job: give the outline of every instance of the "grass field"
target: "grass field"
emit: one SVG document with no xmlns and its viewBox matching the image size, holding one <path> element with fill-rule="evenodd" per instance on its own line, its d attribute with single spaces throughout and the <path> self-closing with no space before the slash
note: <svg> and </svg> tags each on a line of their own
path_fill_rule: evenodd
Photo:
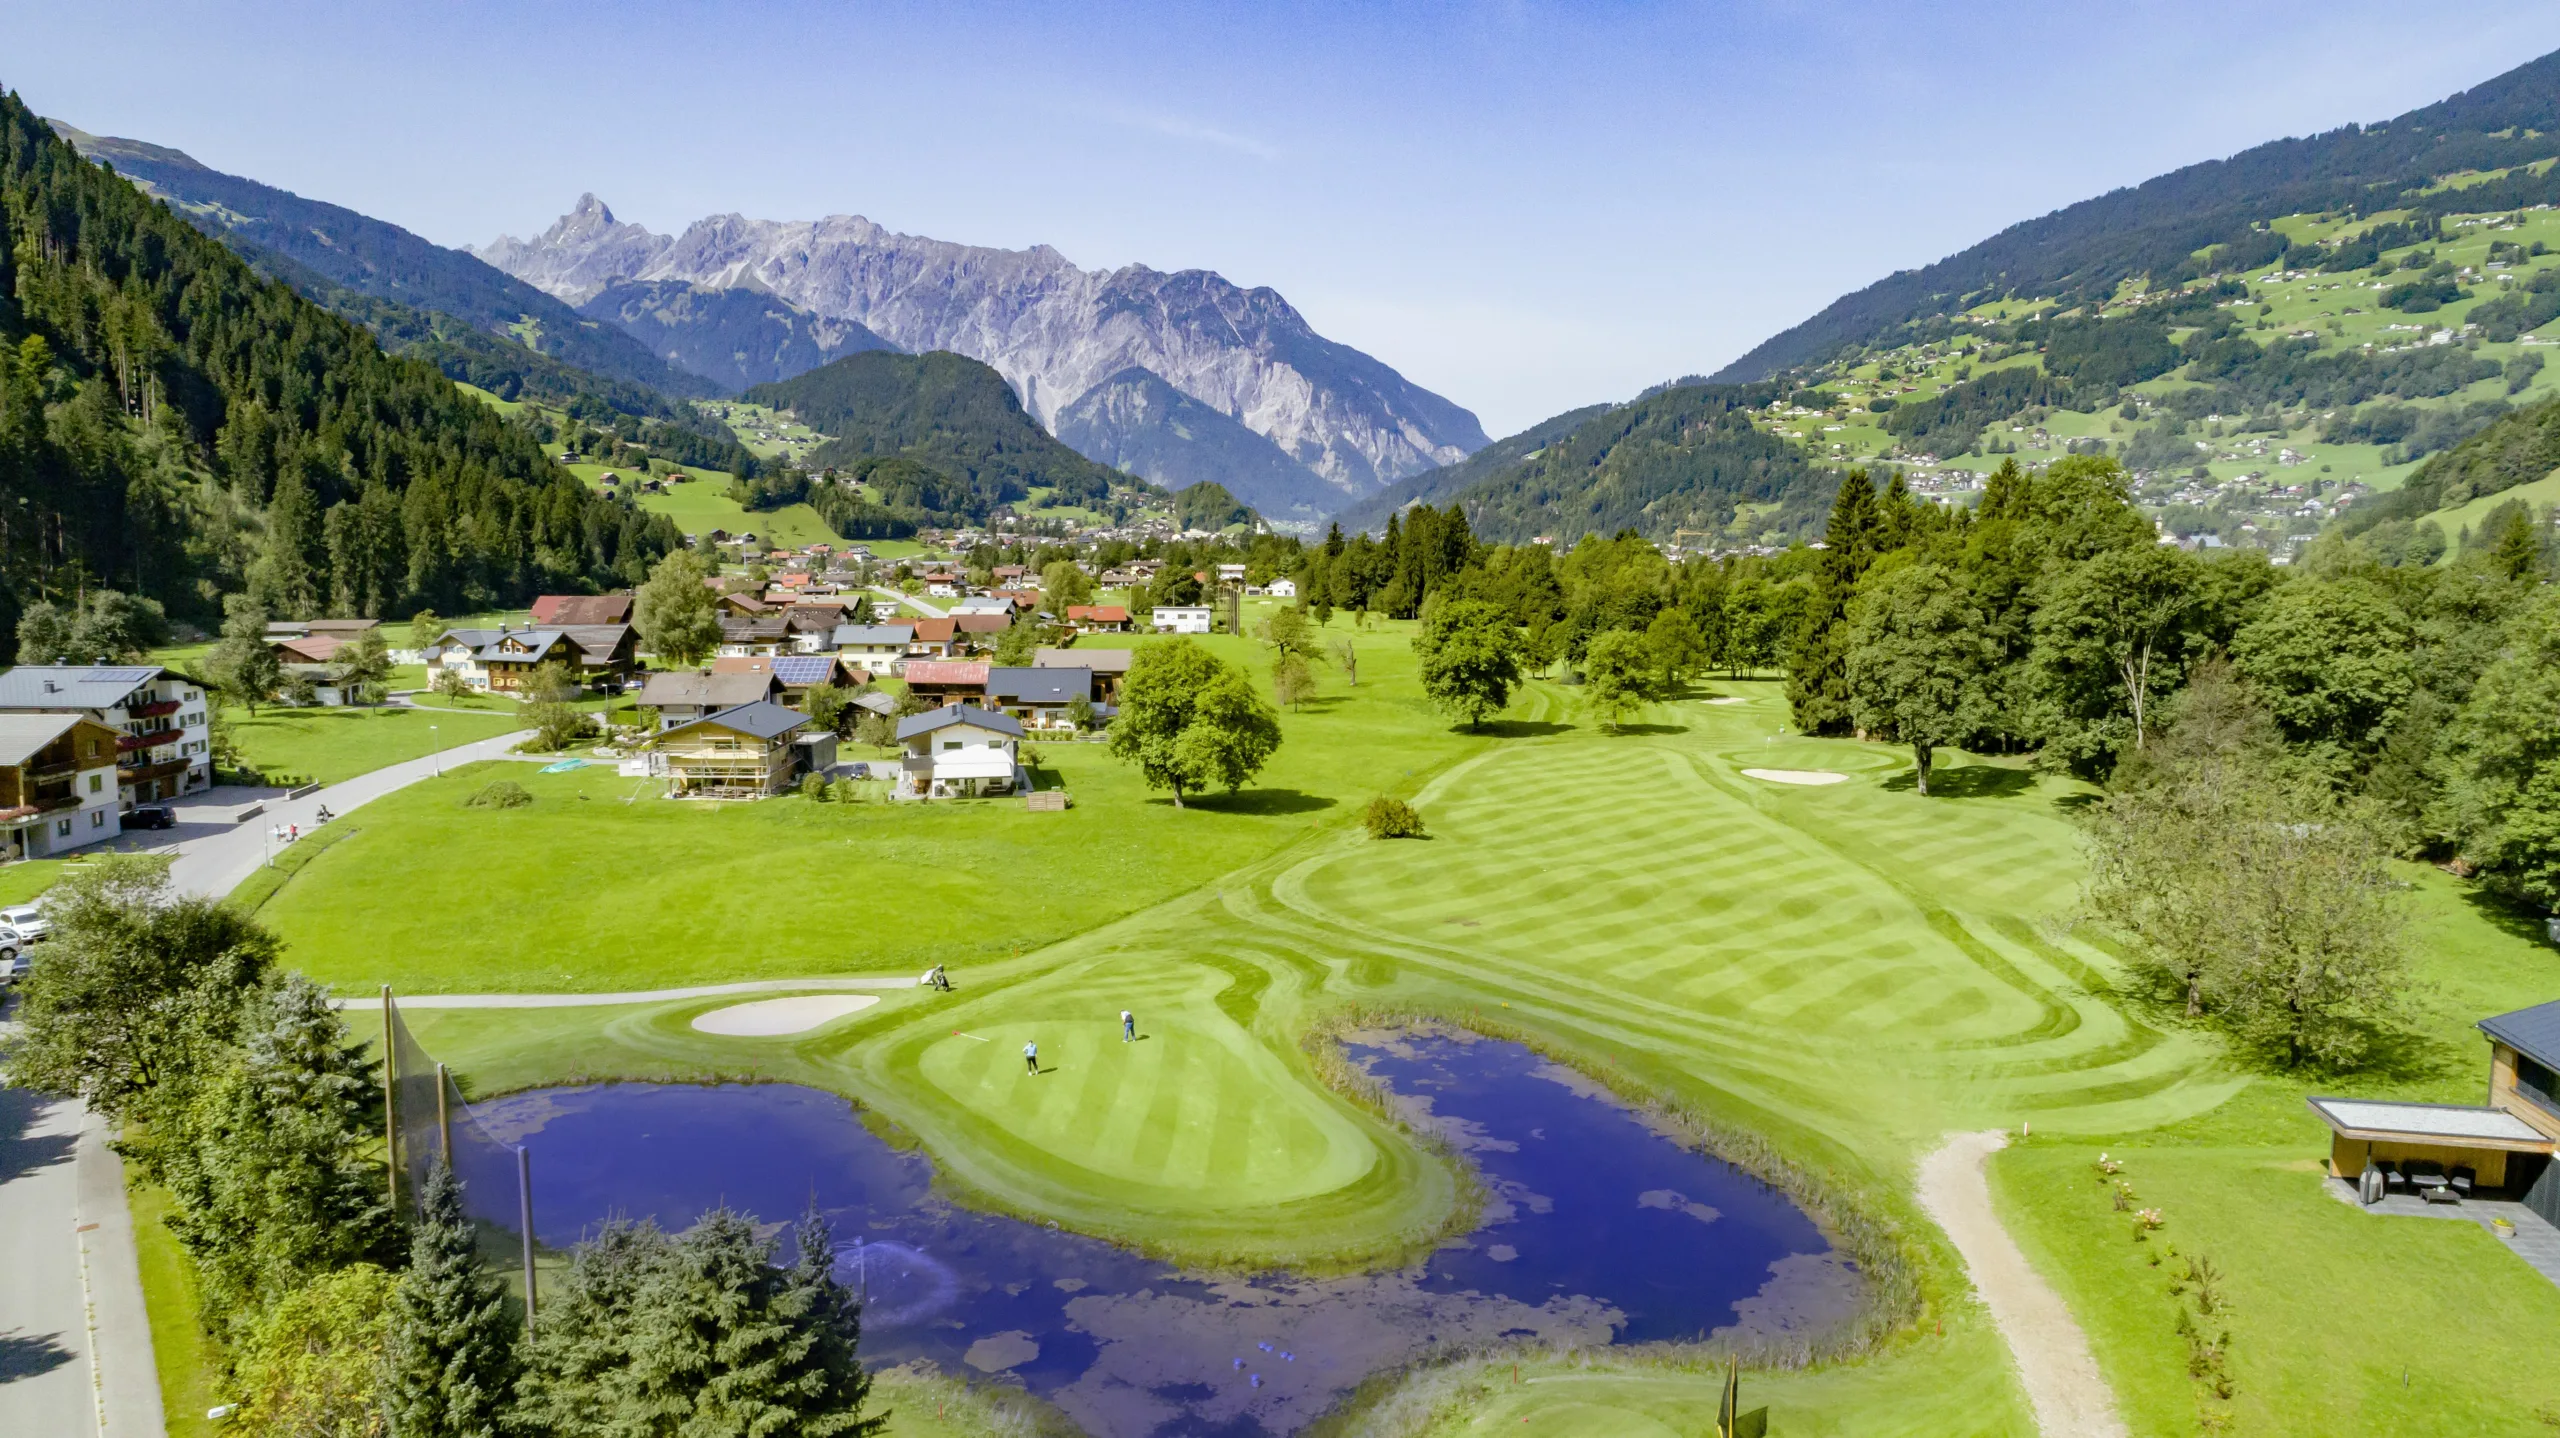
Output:
<svg viewBox="0 0 2560 1438">
<path fill-rule="evenodd" d="M 253 716 L 243 709 L 227 710 L 227 716 L 244 760 L 265 772 L 291 774 L 330 784 L 398 762 L 523 728 L 523 721 L 512 702 L 496 701 L 507 706 L 487 713 L 428 712 L 389 707 L 263 708 Z"/>
<path fill-rule="evenodd" d="M 1994 1339 L 1907 1195 L 1915 1161 L 1950 1130 L 2033 1125 L 2037 1138 L 1994 1168 L 2003 1204 L 2084 1320 L 2141 1433 L 2195 1419 L 2157 1285 L 2086 1170 L 2099 1146 L 2135 1144 L 2143 1192 L 2233 1271 L 2247 1322 L 2240 1400 L 2261 1431 L 2327 1431 L 2397 1356 L 2444 1372 L 2423 1411 L 2480 1432 L 2551 1397 L 2486 1314 L 2532 1334 L 2560 1300 L 2483 1236 L 2439 1224 L 2406 1238 L 2318 1195 L 2304 1166 L 2325 1150 L 2293 1087 L 2233 1068 L 2214 1043 L 2115 995 L 2111 954 L 2062 926 L 2080 884 L 2070 811 L 2085 790 L 2002 763 L 1955 755 L 1923 799 L 1898 748 L 1788 736 L 1776 684 L 1719 682 L 1610 736 L 1584 722 L 1573 689 L 1538 683 L 1488 735 L 1453 734 L 1421 705 L 1397 630 L 1366 640 L 1361 682 L 1283 720 L 1289 743 L 1250 803 L 1172 811 L 1095 748 L 1047 748 L 1078 807 L 1059 816 L 1009 806 L 624 805 L 597 780 L 539 779 L 533 808 L 494 815 L 457 807 L 466 776 L 369 807 L 365 831 L 315 861 L 265 908 L 302 964 L 340 987 L 600 989 L 953 964 L 957 994 L 897 993 L 867 1012 L 790 1039 L 721 1039 L 688 1027 L 715 1000 L 597 1009 L 413 1012 L 421 1040 L 484 1094 L 574 1078 L 771 1076 L 851 1093 L 924 1143 L 958 1192 L 1193 1261 L 1321 1265 L 1400 1252 L 1451 1212 L 1450 1175 L 1319 1078 L 1296 1041 L 1312 1015 L 1347 1005 L 1499 1016 L 1560 1052 L 1770 1138 L 1903 1226 L 1924 1282 L 1923 1326 L 1869 1360 L 1750 1380 L 1787 1433 L 2026 1433 L 2032 1427 Z M 1519 1388 L 1444 1373 L 1390 1399 L 1428 1432 L 1693 1432 L 1713 1410 L 1711 1379 L 1610 1357 L 1531 1359 Z M 2474 1017 L 2551 996 L 2551 950 L 2436 876 L 2418 889 L 2432 998 L 2404 1092 L 2469 1097 L 2479 1082 L 2461 1029 Z M 508 923 L 481 928 L 381 893 L 432 894 L 456 880 L 508 884 Z M 1352 819 L 1373 792 L 1411 795 L 1433 832 L 1424 842 L 1369 842 Z M 2430 1302 L 2425 1325 L 2401 1325 L 2407 1288 L 2495 1293 L 2492 1307 Z M 1744 767 L 1834 769 L 1851 782 L 1807 789 L 1747 779 Z M 1056 1063 L 1035 1093 L 1007 1064 L 1027 1035 Z M 1121 1006 L 1164 1039 L 1137 1051 L 1108 1040 Z M 2320 1284 L 2259 1298 L 2290 1281 L 2302 1245 L 2321 1245 Z M 2331 1347 L 2314 1335 L 2347 1323 L 2389 1339 Z M 2320 1394 L 2320 1364 L 2349 1364 Z"/>
</svg>

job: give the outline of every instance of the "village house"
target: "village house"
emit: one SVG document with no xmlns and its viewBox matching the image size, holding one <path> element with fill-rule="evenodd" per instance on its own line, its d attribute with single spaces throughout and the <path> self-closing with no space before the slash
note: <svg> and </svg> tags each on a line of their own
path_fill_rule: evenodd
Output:
<svg viewBox="0 0 2560 1438">
<path fill-rule="evenodd" d="M 1042 646 L 1035 651 L 1034 665 L 1039 668 L 1082 669 L 1090 676 L 1089 698 L 1098 705 L 1116 704 L 1121 684 L 1134 657 L 1134 651 L 1127 649 L 1065 648 Z"/>
<path fill-rule="evenodd" d="M 1076 701 L 1083 700 L 1088 707 L 1092 704 L 1093 675 L 1089 669 L 1039 666 L 1020 667 L 990 666 L 985 684 L 986 708 L 1011 716 L 1029 729 L 1075 731 L 1079 726 L 1069 711 Z"/>
<path fill-rule="evenodd" d="M 544 628 L 623 624 L 632 622 L 634 596 L 625 592 L 590 596 L 546 595 L 536 598 L 531 605 L 531 618 L 535 627 Z"/>
<path fill-rule="evenodd" d="M 2449 1203 L 2492 1197 L 2513 1202 L 2545 1223 L 2560 1227 L 2560 1166 L 2551 1161 L 2560 1148 L 2560 1000 L 2478 1021 L 2489 1048 L 2487 1104 L 2475 1106 L 2313 1096 L 2308 1107 L 2333 1131 L 2329 1171 L 2367 1204 L 2404 1208 L 2408 1202 Z"/>
<path fill-rule="evenodd" d="M 929 661 L 909 660 L 902 675 L 910 693 L 928 702 L 936 704 L 972 703 L 984 699 L 990 665 L 979 661 Z"/>
<path fill-rule="evenodd" d="M 637 631 L 626 623 L 552 628 L 449 629 L 425 655 L 431 683 L 446 671 L 458 672 L 468 687 L 481 692 L 510 693 L 521 689 L 535 670 L 547 663 L 559 665 L 572 681 L 588 689 L 619 690 L 638 671 Z"/>
<path fill-rule="evenodd" d="M 912 621 L 913 632 L 908 651 L 911 658 L 957 658 L 962 651 L 963 642 L 954 619 L 947 617 L 928 617 Z"/>
<path fill-rule="evenodd" d="M 744 591 L 728 591 L 715 596 L 715 607 L 721 619 L 735 618 L 746 619 L 766 617 L 777 607 L 767 602 L 761 595 Z"/>
<path fill-rule="evenodd" d="M 744 672 L 722 673 L 706 670 L 651 673 L 637 699 L 638 706 L 658 711 L 660 732 L 721 712 L 776 697 L 782 690 L 769 666 Z"/>
<path fill-rule="evenodd" d="M 120 835 L 119 731 L 82 713 L 0 713 L 0 836 L 0 860 L 52 857 Z"/>
<path fill-rule="evenodd" d="M 782 652 L 789 646 L 791 625 L 786 614 L 767 613 L 753 618 L 724 618 L 720 620 L 721 639 L 714 653 L 723 656 L 770 656 Z"/>
<path fill-rule="evenodd" d="M 954 626 L 962 642 L 977 647 L 987 644 L 1012 626 L 1013 620 L 1009 614 L 997 613 L 960 613 L 951 615 L 949 620 Z"/>
<path fill-rule="evenodd" d="M 1067 608 L 1064 618 L 1067 625 L 1078 633 L 1124 633 L 1130 628 L 1130 613 L 1124 605 L 1075 605 Z"/>
<path fill-rule="evenodd" d="M 809 691 L 822 685 L 850 688 L 867 685 L 872 676 L 861 667 L 844 665 L 839 656 L 831 654 L 792 654 L 779 656 L 769 661 L 770 671 L 781 686 L 783 701 L 804 708 Z"/>
<path fill-rule="evenodd" d="M 902 799 L 935 799 L 1005 794 L 1028 788 L 1028 778 L 1018 762 L 1018 747 L 1024 731 L 1014 718 L 965 704 L 907 717 L 898 723 L 897 739 L 905 751 L 893 796 Z"/>
<path fill-rule="evenodd" d="M 1159 605 L 1152 609 L 1150 623 L 1155 633 L 1208 634 L 1212 629 L 1212 609 L 1207 606 L 1173 606 Z"/>
<path fill-rule="evenodd" d="M 849 667 L 857 667 L 874 675 L 894 675 L 907 655 L 915 634 L 915 626 L 904 623 L 867 625 L 839 624 L 831 637 L 838 659 Z"/>
<path fill-rule="evenodd" d="M 1215 566 L 1215 582 L 1222 585 L 1242 585 L 1245 580 L 1248 566 L 1240 563 L 1222 563 Z"/>
<path fill-rule="evenodd" d="M 1014 610 L 1014 601 L 994 593 L 963 597 L 947 608 L 946 613 L 955 616 L 974 614 L 989 614 L 1009 618 Z"/>
<path fill-rule="evenodd" d="M 0 673 L 0 713 L 80 714 L 117 732 L 115 798 L 120 811 L 212 786 L 213 777 L 210 750 L 210 703 L 201 685 L 180 673 L 155 665 L 27 666 Z"/>
<path fill-rule="evenodd" d="M 1277 577 L 1262 589 L 1270 597 L 1295 599 L 1298 595 L 1298 585 L 1294 579 L 1286 577 Z"/>
<path fill-rule="evenodd" d="M 664 768 L 671 797 L 743 798 L 775 795 L 791 787 L 806 764 L 814 762 L 812 749 L 795 742 L 809 722 L 806 716 L 770 700 L 759 700 L 662 729 L 649 743 Z M 828 767 L 834 762 L 831 750 L 825 755 Z"/>
</svg>

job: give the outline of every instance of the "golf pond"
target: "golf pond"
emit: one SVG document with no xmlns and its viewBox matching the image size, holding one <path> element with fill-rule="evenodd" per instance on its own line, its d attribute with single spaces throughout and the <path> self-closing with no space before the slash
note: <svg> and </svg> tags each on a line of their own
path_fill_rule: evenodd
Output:
<svg viewBox="0 0 2560 1438">
<path fill-rule="evenodd" d="M 1443 1135 L 1476 1165 L 1488 1191 L 1480 1225 L 1412 1267 L 1345 1278 L 1191 1275 L 1090 1237 L 958 1207 L 933 1195 L 931 1160 L 875 1137 L 840 1096 L 798 1086 L 610 1084 L 523 1092 L 473 1106 L 492 1136 L 533 1151 L 533 1225 L 543 1244 L 566 1249 L 608 1217 L 649 1218 L 674 1231 L 721 1204 L 778 1223 L 814 1203 L 835 1222 L 844 1279 L 865 1297 L 864 1359 L 875 1366 L 921 1358 L 973 1379 L 1023 1384 L 1098 1437 L 1289 1434 L 1311 1422 L 1371 1374 L 1451 1349 L 1519 1341 L 1593 1346 L 1736 1335 L 1812 1335 L 1855 1312 L 1863 1280 L 1787 1197 L 1727 1164 L 1684 1148 L 1588 1080 L 1515 1044 L 1453 1034 L 1361 1034 L 1346 1052 L 1391 1089 L 1412 1120 Z"/>
</svg>

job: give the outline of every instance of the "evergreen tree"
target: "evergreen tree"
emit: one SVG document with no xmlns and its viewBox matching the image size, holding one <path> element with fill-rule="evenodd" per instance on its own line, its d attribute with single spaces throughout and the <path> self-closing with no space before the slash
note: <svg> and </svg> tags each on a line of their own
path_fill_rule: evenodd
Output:
<svg viewBox="0 0 2560 1438">
<path fill-rule="evenodd" d="M 775 1312 L 795 1329 L 795 1343 L 773 1392 L 798 1415 L 797 1432 L 810 1438 L 871 1438 L 885 1429 L 889 1414 L 863 1415 L 872 1381 L 860 1365 L 861 1303 L 836 1277 L 837 1250 L 829 1223 L 812 1207 L 795 1226 L 796 1258 L 784 1273 L 774 1304 Z"/>
<path fill-rule="evenodd" d="M 502 1284 L 481 1265 L 474 1229 L 462 1206 L 462 1185 L 442 1159 L 435 1162 L 420 1195 L 420 1212 L 412 1238 L 410 1264 L 391 1296 L 386 1401 L 397 1432 L 405 1438 L 498 1438 L 522 1364 L 517 1344 L 519 1325 Z"/>
<path fill-rule="evenodd" d="M 1878 526 L 1875 492 L 1864 470 L 1852 470 L 1842 481 L 1828 521 L 1815 600 L 1796 636 L 1790 662 L 1788 697 L 1799 728 L 1808 733 L 1844 732 L 1851 721 L 1853 704 L 1847 674 L 1845 621 L 1860 580 L 1875 557 Z"/>
</svg>

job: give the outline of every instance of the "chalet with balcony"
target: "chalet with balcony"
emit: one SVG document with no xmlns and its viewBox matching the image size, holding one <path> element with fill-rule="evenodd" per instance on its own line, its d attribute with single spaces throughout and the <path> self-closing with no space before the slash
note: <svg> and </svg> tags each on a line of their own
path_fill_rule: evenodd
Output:
<svg viewBox="0 0 2560 1438">
<path fill-rule="evenodd" d="M 1023 727 L 1009 716 L 966 705 L 957 705 L 901 719 L 896 736 L 905 752 L 892 797 L 911 800 L 988 796 L 1029 790 L 1029 781 L 1017 758 Z"/>
<path fill-rule="evenodd" d="M 0 859 L 51 858 L 121 834 L 119 747 L 124 736 L 118 730 L 79 713 L 0 713 Z"/>
<path fill-rule="evenodd" d="M 0 673 L 0 714 L 78 714 L 117 732 L 115 801 L 119 811 L 209 788 L 212 782 L 208 696 L 196 680 L 155 665 L 23 666 Z"/>
<path fill-rule="evenodd" d="M 649 742 L 670 781 L 670 797 L 753 798 L 779 794 L 794 784 L 811 750 L 796 742 L 809 723 L 806 716 L 770 700 L 760 700 L 663 730 Z"/>
<path fill-rule="evenodd" d="M 431 682 L 448 670 L 460 673 L 467 686 L 479 692 L 512 693 L 522 689 L 534 671 L 546 663 L 558 664 L 580 686 L 607 690 L 622 687 L 637 670 L 637 631 L 628 623 L 548 628 L 449 629 L 425 655 Z"/>
</svg>

